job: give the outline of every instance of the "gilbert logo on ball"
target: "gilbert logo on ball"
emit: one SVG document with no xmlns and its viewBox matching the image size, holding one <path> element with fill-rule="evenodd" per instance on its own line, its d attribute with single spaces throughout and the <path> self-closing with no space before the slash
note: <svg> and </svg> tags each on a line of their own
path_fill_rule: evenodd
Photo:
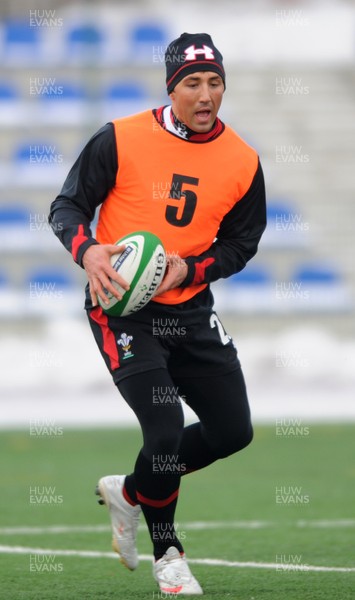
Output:
<svg viewBox="0 0 355 600">
<path fill-rule="evenodd" d="M 112 280 L 113 286 L 122 294 L 122 298 L 119 302 L 111 293 L 105 290 L 109 300 L 109 305 L 104 304 L 99 298 L 100 305 L 107 314 L 115 316 L 125 316 L 136 312 L 145 306 L 152 297 L 163 279 L 166 267 L 166 254 L 160 239 L 152 233 L 144 231 L 139 231 L 130 234 L 117 241 L 116 245 L 125 244 L 126 248 L 120 254 L 116 254 L 111 257 L 112 267 L 130 284 L 130 288 L 127 292 L 118 284 Z"/>
</svg>

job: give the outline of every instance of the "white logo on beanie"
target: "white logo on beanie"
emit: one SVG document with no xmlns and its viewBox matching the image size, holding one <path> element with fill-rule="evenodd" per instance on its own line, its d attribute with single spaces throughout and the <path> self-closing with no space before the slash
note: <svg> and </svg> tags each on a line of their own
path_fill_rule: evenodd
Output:
<svg viewBox="0 0 355 600">
<path fill-rule="evenodd" d="M 184 52 L 186 56 L 185 60 L 188 61 L 196 60 L 198 55 L 202 55 L 201 54 L 205 55 L 205 59 L 207 60 L 211 60 L 215 59 L 213 51 L 213 49 L 206 45 L 205 46 L 204 44 L 202 48 L 195 49 L 195 45 L 192 45 L 187 48 L 186 48 Z"/>
</svg>

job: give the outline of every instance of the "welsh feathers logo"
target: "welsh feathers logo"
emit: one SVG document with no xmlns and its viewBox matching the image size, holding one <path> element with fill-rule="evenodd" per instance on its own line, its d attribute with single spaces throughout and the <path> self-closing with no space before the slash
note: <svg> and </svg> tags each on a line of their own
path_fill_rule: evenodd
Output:
<svg viewBox="0 0 355 600">
<path fill-rule="evenodd" d="M 186 56 L 184 61 L 187 61 L 196 60 L 199 55 L 204 55 L 206 60 L 212 60 L 216 57 L 214 57 L 213 49 L 204 44 L 202 48 L 195 49 L 195 45 L 192 45 L 187 48 L 186 48 L 184 52 Z"/>
<path fill-rule="evenodd" d="M 117 341 L 118 346 L 119 345 L 123 347 L 122 348 L 124 353 L 122 358 L 125 359 L 133 357 L 134 355 L 131 351 L 131 341 L 133 340 L 133 336 L 122 333 L 120 337 Z"/>
</svg>

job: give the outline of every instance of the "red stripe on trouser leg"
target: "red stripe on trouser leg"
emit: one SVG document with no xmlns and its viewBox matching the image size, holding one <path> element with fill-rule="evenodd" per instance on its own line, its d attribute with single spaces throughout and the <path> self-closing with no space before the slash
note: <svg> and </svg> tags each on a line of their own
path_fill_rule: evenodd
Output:
<svg viewBox="0 0 355 600">
<path fill-rule="evenodd" d="M 90 318 L 99 325 L 102 333 L 103 339 L 103 349 L 109 358 L 110 362 L 110 366 L 112 370 L 116 369 L 120 366 L 119 359 L 118 351 L 114 334 L 111 330 L 108 325 L 108 317 L 103 311 L 102 307 L 98 306 L 90 312 Z"/>
<path fill-rule="evenodd" d="M 156 500 L 148 498 L 144 496 L 138 492 L 136 492 L 138 501 L 149 506 L 151 506 L 155 508 L 160 508 L 164 507 L 168 505 L 174 500 L 176 499 L 179 493 L 179 489 L 175 490 L 168 498 L 161 500 Z"/>
</svg>

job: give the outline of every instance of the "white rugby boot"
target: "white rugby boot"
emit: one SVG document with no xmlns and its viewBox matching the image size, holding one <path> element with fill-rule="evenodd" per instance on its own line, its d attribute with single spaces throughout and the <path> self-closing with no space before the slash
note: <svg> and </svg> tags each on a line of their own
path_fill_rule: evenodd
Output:
<svg viewBox="0 0 355 600">
<path fill-rule="evenodd" d="M 153 575 L 159 586 L 161 591 L 167 594 L 184 595 L 202 595 L 203 591 L 198 582 L 192 574 L 187 563 L 185 556 L 181 556 L 179 550 L 171 545 L 161 559 L 153 563 Z"/>
<path fill-rule="evenodd" d="M 112 475 L 103 477 L 99 481 L 96 490 L 96 494 L 102 496 L 98 503 L 106 505 L 109 511 L 111 520 L 113 534 L 112 547 L 120 556 L 120 560 L 128 569 L 132 570 L 136 569 L 139 563 L 138 555 L 136 545 L 136 536 L 141 509 L 140 505 L 133 506 L 127 502 L 123 495 L 123 488 L 125 479 L 125 475 Z"/>
</svg>

